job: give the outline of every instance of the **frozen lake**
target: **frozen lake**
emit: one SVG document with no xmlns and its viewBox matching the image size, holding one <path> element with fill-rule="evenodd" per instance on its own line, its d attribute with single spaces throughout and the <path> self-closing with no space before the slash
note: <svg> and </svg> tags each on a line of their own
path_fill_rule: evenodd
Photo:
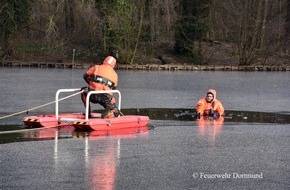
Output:
<svg viewBox="0 0 290 190">
<path fill-rule="evenodd" d="M 77 132 L 66 128 L 43 130 L 9 134 L 0 134 L 1 167 L 0 174 L 1 178 L 0 189 L 175 189 L 289 189 L 290 184 L 289 151 L 289 111 L 290 104 L 289 97 L 290 91 L 288 85 L 290 81 L 288 72 L 244 72 L 142 71 L 117 71 L 119 75 L 119 89 L 122 94 L 122 108 L 130 110 L 138 108 L 151 116 L 154 129 L 138 129 L 130 131 L 109 132 L 105 134 Z M 53 101 L 57 90 L 61 88 L 79 88 L 86 85 L 82 78 L 84 70 L 0 68 L 1 91 L 0 116 L 18 112 Z M 222 122 L 212 121 L 197 122 L 189 116 L 197 101 L 204 96 L 208 88 L 213 88 L 217 90 L 217 98 L 222 101 L 226 111 L 226 116 Z M 21 119 L 25 114 L 0 120 L 0 131 L 21 128 Z M 61 111 L 84 111 L 79 95 L 61 103 Z M 34 111 L 28 114 L 54 112 L 54 104 Z M 96 110 L 101 108 L 95 105 Z"/>
</svg>

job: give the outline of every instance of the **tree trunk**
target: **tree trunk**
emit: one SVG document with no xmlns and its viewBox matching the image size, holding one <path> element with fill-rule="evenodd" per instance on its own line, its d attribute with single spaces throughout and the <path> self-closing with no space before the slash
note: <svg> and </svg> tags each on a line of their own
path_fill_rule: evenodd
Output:
<svg viewBox="0 0 290 190">
<path fill-rule="evenodd" d="M 261 43 L 262 45 L 262 40 L 264 33 L 262 29 L 261 33 L 261 37 L 259 38 L 258 39 L 259 28 L 261 21 L 261 16 L 262 4 L 262 0 L 259 0 L 257 9 L 256 18 L 254 21 L 255 21 L 254 33 L 252 38 L 251 43 L 250 49 L 252 49 L 258 47 L 258 49 Z"/>
<path fill-rule="evenodd" d="M 65 25 L 66 33 L 71 34 L 73 32 L 74 28 L 74 1 L 70 0 L 65 0 L 64 5 L 65 21 Z"/>
<path fill-rule="evenodd" d="M 264 9 L 263 17 L 262 26 L 260 41 L 260 48 L 262 48 L 263 50 L 264 46 L 264 41 L 265 31 L 265 27 L 267 19 L 268 9 L 268 0 L 265 0 Z"/>
<path fill-rule="evenodd" d="M 142 8 L 141 6 L 140 15 L 140 19 L 138 31 L 138 35 L 136 39 L 134 50 L 130 61 L 130 64 L 133 64 L 137 51 L 137 50 L 139 43 L 141 33 L 142 29 L 144 15 L 144 11 L 145 7 L 144 9 L 145 4 Z"/>
<path fill-rule="evenodd" d="M 2 46 L 3 50 L 3 55 L 1 56 L 5 59 L 8 55 L 9 57 L 10 51 L 10 47 L 9 38 L 6 31 L 4 31 L 2 35 L 3 35 L 3 48 Z"/>
<path fill-rule="evenodd" d="M 290 42 L 290 1 L 288 0 L 287 1 L 287 12 L 286 21 L 285 34 L 286 44 L 286 48 L 285 50 L 288 55 L 290 48 L 289 50 Z"/>
</svg>

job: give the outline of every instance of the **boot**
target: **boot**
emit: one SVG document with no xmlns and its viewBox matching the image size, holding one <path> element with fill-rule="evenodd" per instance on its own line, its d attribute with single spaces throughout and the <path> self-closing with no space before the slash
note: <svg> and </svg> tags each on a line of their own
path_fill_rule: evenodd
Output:
<svg viewBox="0 0 290 190">
<path fill-rule="evenodd" d="M 114 112 L 113 110 L 106 110 L 106 111 L 102 113 L 101 117 L 102 119 L 109 118 L 114 118 L 115 117 Z"/>
</svg>

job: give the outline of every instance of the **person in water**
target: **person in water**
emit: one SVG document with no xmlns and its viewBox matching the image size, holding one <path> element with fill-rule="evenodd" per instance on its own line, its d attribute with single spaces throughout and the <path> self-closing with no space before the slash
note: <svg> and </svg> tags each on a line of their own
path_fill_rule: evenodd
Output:
<svg viewBox="0 0 290 190">
<path fill-rule="evenodd" d="M 88 88 L 84 87 L 82 88 L 83 92 L 82 92 L 81 96 L 84 106 L 86 106 L 86 98 L 89 91 L 97 91 L 112 90 L 116 89 L 116 88 L 118 84 L 118 76 L 114 69 L 114 68 L 116 64 L 116 59 L 111 56 L 107 56 L 104 61 L 102 65 L 95 65 L 87 70 L 87 71 L 83 76 L 84 80 L 88 83 L 89 87 Z M 106 93 L 104 94 L 92 94 L 90 97 L 90 102 L 94 103 L 95 104 L 99 104 L 105 108 L 105 112 L 103 113 L 101 117 L 103 118 L 107 118 L 118 117 L 120 114 L 120 112 L 116 106 L 115 99 L 112 93 Z M 91 109 L 89 105 L 89 117 L 91 117 Z"/>
<path fill-rule="evenodd" d="M 197 117 L 199 118 L 202 116 L 207 116 L 217 118 L 224 114 L 224 108 L 222 104 L 219 100 L 216 99 L 216 91 L 213 89 L 209 89 L 207 92 L 205 97 L 199 100 L 196 106 Z"/>
</svg>

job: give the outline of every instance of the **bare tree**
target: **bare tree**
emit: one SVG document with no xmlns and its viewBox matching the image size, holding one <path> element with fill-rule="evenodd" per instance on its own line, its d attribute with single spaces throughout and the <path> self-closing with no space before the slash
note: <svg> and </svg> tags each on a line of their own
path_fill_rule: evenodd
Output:
<svg viewBox="0 0 290 190">
<path fill-rule="evenodd" d="M 289 54 L 290 32 L 290 6 L 289 0 L 199 0 L 190 1 L 184 0 L 142 0 L 138 1 L 130 0 L 48 0 L 42 1 L 20 0 L 2 0 L 0 4 L 1 53 L 13 55 L 12 50 L 25 43 L 29 45 L 35 43 L 36 52 L 53 56 L 63 59 L 70 55 L 73 48 L 77 48 L 77 58 L 86 60 L 98 57 L 102 58 L 106 54 L 120 55 L 119 61 L 131 64 L 144 55 L 158 57 L 155 55 L 172 53 L 173 46 L 178 54 L 186 52 L 187 56 L 202 64 L 203 53 L 201 42 L 205 39 L 213 41 L 235 44 L 232 56 L 239 60 L 241 65 L 248 65 L 266 59 L 272 54 L 284 53 Z M 14 10 L 15 6 L 22 7 Z M 14 12 L 18 10 L 20 14 Z"/>
<path fill-rule="evenodd" d="M 287 2 L 287 11 L 285 29 L 285 35 L 286 47 L 285 49 L 287 54 L 289 55 L 290 41 L 290 4 L 289 0 Z"/>
<path fill-rule="evenodd" d="M 74 31 L 74 25 L 75 25 L 74 21 L 74 17 L 75 11 L 74 10 L 75 6 L 74 1 L 69 0 L 65 0 L 64 2 L 64 6 L 65 22 L 65 28 L 69 35 Z"/>
<path fill-rule="evenodd" d="M 29 14 L 30 5 L 30 1 L 28 0 L 2 0 L 0 3 L 0 37 L 1 35 L 0 44 L 0 51 L 3 47 L 3 54 L 1 57 L 5 58 L 8 57 L 17 57 L 16 50 L 16 45 L 18 44 L 17 39 L 18 41 L 17 35 L 20 34 L 22 29 L 27 25 Z"/>
<path fill-rule="evenodd" d="M 211 6 L 210 17 L 211 23 L 210 38 L 223 41 L 233 42 L 237 45 L 239 61 L 241 65 L 249 65 L 263 59 L 265 61 L 270 54 L 270 52 L 275 52 L 275 46 L 280 43 L 280 39 L 284 35 L 282 31 L 285 26 L 283 21 L 285 11 L 283 9 L 286 4 L 286 0 L 247 0 L 243 1 L 233 0 L 213 0 Z"/>
</svg>

